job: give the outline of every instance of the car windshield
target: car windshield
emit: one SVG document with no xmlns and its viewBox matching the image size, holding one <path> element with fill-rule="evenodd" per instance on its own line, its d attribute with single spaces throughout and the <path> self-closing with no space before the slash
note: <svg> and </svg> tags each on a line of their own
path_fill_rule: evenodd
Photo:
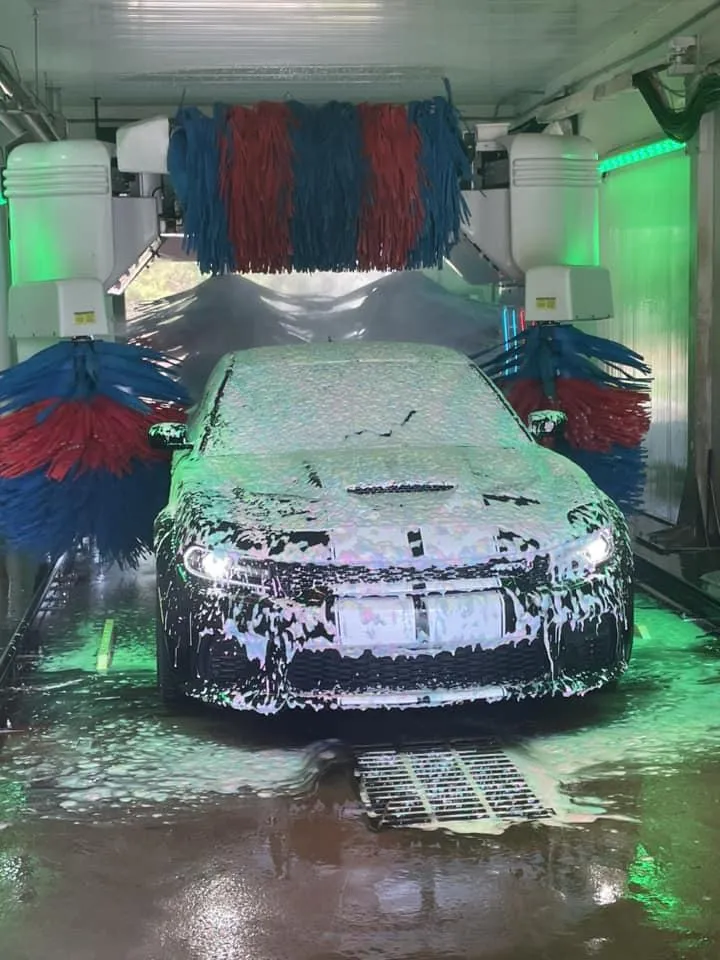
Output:
<svg viewBox="0 0 720 960">
<path fill-rule="evenodd" d="M 512 446 L 532 442 L 497 393 L 470 363 L 424 359 L 412 362 L 354 360 L 280 364 L 264 363 L 238 365 L 226 382 L 202 445 L 208 455 L 259 454 L 385 446 Z"/>
</svg>

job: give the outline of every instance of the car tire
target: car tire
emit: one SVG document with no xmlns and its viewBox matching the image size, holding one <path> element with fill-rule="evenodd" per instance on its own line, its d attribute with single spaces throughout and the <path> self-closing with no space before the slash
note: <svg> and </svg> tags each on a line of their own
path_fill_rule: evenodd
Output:
<svg viewBox="0 0 720 960">
<path fill-rule="evenodd" d="M 165 633 L 162 623 L 162 618 L 159 599 L 156 603 L 156 650 L 157 684 L 162 700 L 166 703 L 176 703 L 183 699 L 181 690 L 173 668 L 167 645 Z"/>
</svg>

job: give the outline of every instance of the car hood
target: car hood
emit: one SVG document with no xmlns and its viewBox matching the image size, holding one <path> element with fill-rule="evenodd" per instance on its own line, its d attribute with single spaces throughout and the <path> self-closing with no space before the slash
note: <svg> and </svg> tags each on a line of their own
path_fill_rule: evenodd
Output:
<svg viewBox="0 0 720 960">
<path fill-rule="evenodd" d="M 533 443 L 491 449 L 457 448 L 356 450 L 277 456 L 190 456 L 176 465 L 172 491 L 185 542 L 215 543 L 232 541 L 252 556 L 296 562 L 366 564 L 468 564 L 499 554 L 530 555 L 568 541 L 601 523 L 606 501 L 584 472 L 566 459 Z"/>
</svg>

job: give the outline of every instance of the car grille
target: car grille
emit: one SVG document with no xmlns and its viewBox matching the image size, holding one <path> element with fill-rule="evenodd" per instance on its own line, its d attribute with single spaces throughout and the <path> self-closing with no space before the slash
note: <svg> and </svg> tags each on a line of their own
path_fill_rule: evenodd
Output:
<svg viewBox="0 0 720 960">
<path fill-rule="evenodd" d="M 210 644 L 199 666 L 201 675 L 205 678 L 216 683 L 221 687 L 241 685 L 257 676 L 260 671 L 259 664 L 248 659 L 244 647 L 240 646 L 235 640 L 221 639 Z"/>
<path fill-rule="evenodd" d="M 435 655 L 377 657 L 368 652 L 357 658 L 342 657 L 338 650 L 298 651 L 288 663 L 288 684 L 297 693 L 323 692 L 354 693 L 381 688 L 401 691 L 525 683 L 548 679 L 552 672 L 546 648 L 541 639 L 500 646 L 493 650 L 484 650 L 477 645 L 461 647 L 452 653 L 443 651 Z M 565 673 L 574 676 L 595 673 L 614 666 L 628 655 L 618 640 L 616 619 L 610 615 L 593 624 L 597 628 L 591 635 L 569 628 L 563 628 L 555 658 L 555 674 Z"/>
<path fill-rule="evenodd" d="M 383 595 L 388 593 L 387 587 L 395 583 L 402 585 L 401 592 L 406 594 L 408 581 L 467 581 L 499 578 L 518 595 L 525 595 L 547 586 L 550 576 L 547 557 L 541 556 L 529 561 L 496 557 L 484 563 L 460 567 L 419 570 L 412 568 L 395 567 L 375 569 L 355 566 L 275 563 L 270 565 L 272 579 L 279 586 L 280 595 L 302 601 L 309 595 L 314 595 L 313 603 L 318 603 L 323 596 L 330 600 L 337 592 L 360 585 L 370 594 L 373 584 L 380 583 L 384 586 Z"/>
</svg>

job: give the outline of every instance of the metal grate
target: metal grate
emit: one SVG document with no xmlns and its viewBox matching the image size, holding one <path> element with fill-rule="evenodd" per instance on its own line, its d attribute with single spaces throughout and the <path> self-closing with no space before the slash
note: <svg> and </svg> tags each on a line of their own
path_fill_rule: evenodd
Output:
<svg viewBox="0 0 720 960">
<path fill-rule="evenodd" d="M 520 771 L 499 745 L 487 742 L 476 743 L 422 744 L 402 748 L 386 747 L 358 751 L 356 772 L 360 783 L 360 795 L 370 817 L 381 827 L 442 826 L 452 822 L 495 821 L 513 822 L 549 819 L 555 814 L 536 796 Z"/>
<path fill-rule="evenodd" d="M 26 656 L 25 652 L 33 635 L 37 636 L 40 626 L 48 617 L 62 606 L 66 590 L 66 579 L 72 566 L 72 558 L 64 554 L 52 565 L 47 567 L 40 576 L 34 593 L 25 612 L 4 648 L 0 647 L 0 687 L 13 672 L 17 662 Z"/>
</svg>

